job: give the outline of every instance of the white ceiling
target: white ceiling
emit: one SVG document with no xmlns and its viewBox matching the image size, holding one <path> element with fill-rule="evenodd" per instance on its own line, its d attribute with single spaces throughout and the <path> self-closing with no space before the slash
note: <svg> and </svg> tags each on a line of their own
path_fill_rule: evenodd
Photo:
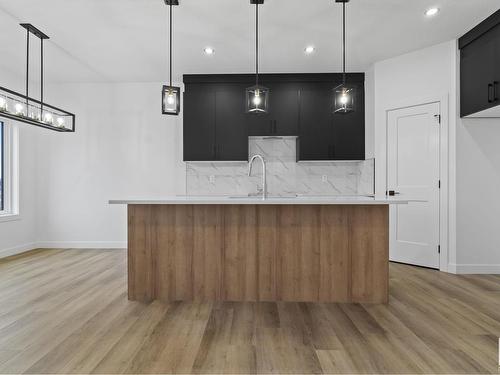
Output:
<svg viewBox="0 0 500 375">
<path fill-rule="evenodd" d="M 163 81 L 168 77 L 167 52 L 167 8 L 161 0 L 0 0 L 0 70 L 24 75 L 25 33 L 17 23 L 24 22 L 32 23 L 52 37 L 46 46 L 46 74 L 49 82 L 129 82 Z M 347 9 L 348 71 L 364 71 L 374 62 L 458 37 L 499 8 L 499 0 L 352 0 Z M 252 72 L 254 68 L 254 9 L 247 0 L 180 0 L 181 6 L 174 8 L 175 34 L 174 60 L 176 77 L 186 73 L 233 73 Z M 339 71 L 341 66 L 341 7 L 332 0 L 267 0 L 261 8 L 261 68 L 263 72 L 324 72 Z M 438 6 L 442 11 L 434 18 L 426 18 L 423 11 L 432 6 Z M 318 49 L 312 56 L 305 56 L 303 49 L 311 43 Z M 202 49 L 207 46 L 215 47 L 215 56 L 205 56 Z M 32 54 L 39 55 L 35 46 Z M 37 63 L 33 60 L 34 70 Z"/>
</svg>

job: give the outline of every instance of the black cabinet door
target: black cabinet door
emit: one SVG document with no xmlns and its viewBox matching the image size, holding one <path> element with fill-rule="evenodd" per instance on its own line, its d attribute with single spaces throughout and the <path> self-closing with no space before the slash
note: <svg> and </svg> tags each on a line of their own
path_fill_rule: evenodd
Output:
<svg viewBox="0 0 500 375">
<path fill-rule="evenodd" d="M 292 83 L 272 83 L 267 85 L 270 90 L 269 99 L 269 112 L 266 114 L 247 114 L 248 133 L 252 136 L 294 136 L 298 135 L 299 113 L 299 89 L 297 85 Z"/>
<path fill-rule="evenodd" d="M 495 98 L 495 78 L 498 74 L 500 60 L 497 52 L 500 48 L 500 25 L 492 29 L 461 49 L 461 66 L 460 70 L 461 88 L 461 116 L 466 116 L 492 107 L 500 104 Z M 497 97 L 499 88 L 497 86 Z"/>
<path fill-rule="evenodd" d="M 270 107 L 270 115 L 273 122 L 273 135 L 286 136 L 298 136 L 299 118 L 299 87 L 295 84 L 278 84 L 273 86 L 271 93 L 275 99 Z"/>
<path fill-rule="evenodd" d="M 355 97 L 355 111 L 347 114 L 333 114 L 334 146 L 333 155 L 335 160 L 365 160 L 365 116 L 364 89 L 363 85 L 357 85 Z"/>
<path fill-rule="evenodd" d="M 365 160 L 365 133 L 364 84 L 356 84 L 356 106 L 354 112 L 346 114 L 333 114 L 334 90 L 335 84 L 320 83 L 304 85 L 300 92 L 300 132 L 298 142 L 298 160 L 307 161 L 352 160 Z"/>
<path fill-rule="evenodd" d="M 218 85 L 216 89 L 216 142 L 217 146 L 216 155 L 216 160 L 227 161 L 248 161 L 248 136 L 246 124 L 245 103 L 245 85 L 227 85 Z"/>
<path fill-rule="evenodd" d="M 496 41 L 495 45 L 494 56 L 493 70 L 494 98 L 494 106 L 500 105 L 500 25 L 498 25 L 490 31 L 494 34 L 494 37 Z"/>
<path fill-rule="evenodd" d="M 269 113 L 250 113 L 245 115 L 245 121 L 247 125 L 248 136 L 269 136 L 273 134 L 273 130 L 274 122 L 271 117 Z M 272 105 L 272 99 L 270 99 Z"/>
<path fill-rule="evenodd" d="M 309 84 L 303 86 L 300 92 L 299 138 L 297 145 L 298 160 L 307 161 L 333 160 L 335 140 L 334 136 L 332 107 L 333 95 L 332 86 L 325 84 Z"/>
<path fill-rule="evenodd" d="M 186 87 L 184 95 L 183 120 L 184 124 L 183 129 L 184 161 L 211 161 L 216 159 L 216 149 L 215 104 L 216 97 L 213 89 L 207 85 L 191 85 Z"/>
</svg>

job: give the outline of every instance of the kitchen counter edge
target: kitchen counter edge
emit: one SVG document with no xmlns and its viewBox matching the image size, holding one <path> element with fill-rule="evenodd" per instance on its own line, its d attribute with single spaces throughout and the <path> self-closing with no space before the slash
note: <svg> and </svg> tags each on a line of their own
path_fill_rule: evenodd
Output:
<svg viewBox="0 0 500 375">
<path fill-rule="evenodd" d="M 413 202 L 422 202 L 419 200 L 412 200 L 397 198 L 380 198 L 358 197 L 350 197 L 346 198 L 338 197 L 309 197 L 287 198 L 268 198 L 264 200 L 256 198 L 205 197 L 170 197 L 161 199 L 140 199 L 118 200 L 109 200 L 109 204 L 116 205 L 184 205 L 188 204 L 197 205 L 378 205 L 407 204 Z"/>
</svg>

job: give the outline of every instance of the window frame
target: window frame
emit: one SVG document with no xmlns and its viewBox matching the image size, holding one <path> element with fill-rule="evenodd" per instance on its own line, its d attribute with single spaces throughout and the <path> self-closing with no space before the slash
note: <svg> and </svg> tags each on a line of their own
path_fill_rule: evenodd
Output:
<svg viewBox="0 0 500 375">
<path fill-rule="evenodd" d="M 0 223 L 8 221 L 18 220 L 20 219 L 19 210 L 19 138 L 17 125 L 13 124 L 12 122 L 0 117 L 0 120 L 3 124 L 3 154 L 0 159 L 3 163 L 3 171 L 4 189 L 3 193 L 4 205 L 3 210 L 0 211 Z"/>
</svg>

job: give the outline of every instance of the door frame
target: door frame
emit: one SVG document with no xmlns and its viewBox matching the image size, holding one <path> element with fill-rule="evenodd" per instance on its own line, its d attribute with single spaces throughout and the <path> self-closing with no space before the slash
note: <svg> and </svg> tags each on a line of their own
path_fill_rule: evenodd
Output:
<svg viewBox="0 0 500 375">
<path fill-rule="evenodd" d="M 449 256 L 449 192 L 450 187 L 449 170 L 450 161 L 449 152 L 449 115 L 450 111 L 449 104 L 449 94 L 403 99 L 385 110 L 385 134 L 384 138 L 385 144 L 385 188 L 384 195 L 388 188 L 388 142 L 389 112 L 401 109 L 429 104 L 438 103 L 440 107 L 441 122 L 440 127 L 440 164 L 439 169 L 440 173 L 441 187 L 439 194 L 440 199 L 439 206 L 439 240 L 440 244 L 439 265 L 439 271 L 448 272 Z"/>
</svg>

